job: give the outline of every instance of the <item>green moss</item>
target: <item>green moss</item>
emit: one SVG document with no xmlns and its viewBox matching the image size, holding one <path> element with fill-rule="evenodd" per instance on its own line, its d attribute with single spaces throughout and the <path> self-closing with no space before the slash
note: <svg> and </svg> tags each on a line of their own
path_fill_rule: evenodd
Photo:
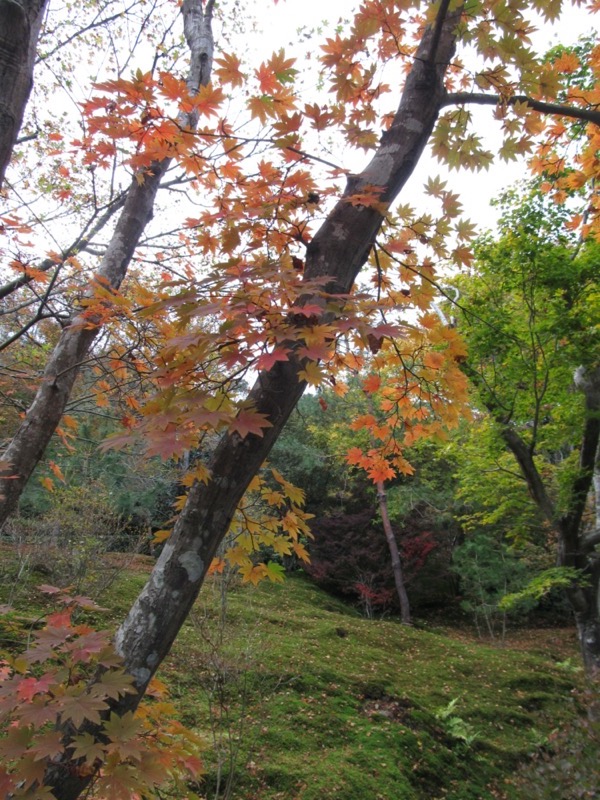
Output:
<svg viewBox="0 0 600 800">
<path fill-rule="evenodd" d="M 227 621 L 220 650 L 225 664 L 227 719 L 220 722 L 238 746 L 233 800 L 293 800 L 363 800 L 369 798 L 384 800 L 478 800 L 495 797 L 494 791 L 532 751 L 535 740 L 575 714 L 569 699 L 573 683 L 544 656 L 460 641 L 442 632 L 419 631 L 391 621 L 366 621 L 300 577 L 291 577 L 284 585 L 237 588 L 228 598 Z M 168 670 L 169 681 L 180 684 L 188 718 L 205 730 L 211 726 L 204 687 L 216 678 L 210 667 L 188 680 L 190 660 L 208 662 L 197 629 L 190 627 L 176 645 Z M 458 697 L 453 713 L 463 724 L 446 724 L 438 714 Z M 241 733 L 231 723 L 236 707 L 245 720 Z M 468 729 L 477 735 L 469 744 L 454 734 Z M 200 605 L 216 602 L 209 588 L 200 599 Z M 219 615 L 202 612 L 202 617 L 214 626 Z M 209 782 L 214 788 L 215 774 L 209 758 Z M 230 665 L 237 660 L 241 667 L 235 675 Z"/>
<path fill-rule="evenodd" d="M 553 665 L 547 656 L 457 640 L 451 633 L 416 630 L 392 621 L 368 621 L 323 593 L 304 578 L 295 576 L 281 586 L 235 587 L 227 594 L 226 623 L 221 627 L 221 595 L 216 584 L 208 583 L 159 675 L 168 685 L 183 722 L 204 733 L 213 743 L 206 756 L 207 777 L 199 793 L 214 799 L 219 775 L 233 777 L 231 800 L 439 800 L 491 800 L 537 744 L 577 715 L 571 692 L 579 677 Z M 101 601 L 109 607 L 108 619 L 120 620 L 146 579 L 145 574 L 122 574 Z M 4 624 L 5 645 L 9 650 L 24 628 L 8 619 Z M 24 617 L 39 613 L 39 594 L 32 592 L 17 613 Z M 518 789 L 512 786 L 508 798 L 518 800 Z M 465 742 L 465 731 L 476 735 Z"/>
</svg>

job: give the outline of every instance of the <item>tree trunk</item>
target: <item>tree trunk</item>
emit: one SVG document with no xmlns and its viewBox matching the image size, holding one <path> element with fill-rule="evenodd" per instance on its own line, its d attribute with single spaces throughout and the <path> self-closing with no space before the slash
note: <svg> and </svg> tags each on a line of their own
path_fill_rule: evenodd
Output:
<svg viewBox="0 0 600 800">
<path fill-rule="evenodd" d="M 589 614 L 575 614 L 576 625 L 585 672 L 587 677 L 595 683 L 600 682 L 600 621 L 597 610 L 591 602 Z M 596 605 L 599 601 L 598 594 L 596 591 Z"/>
<path fill-rule="evenodd" d="M 249 403 L 273 424 L 261 437 L 250 434 L 244 440 L 234 433 L 222 437 L 210 463 L 211 479 L 207 485 L 197 483 L 191 490 L 184 508 L 146 586 L 134 604 L 116 636 L 117 649 L 125 660 L 126 669 L 134 676 L 140 695 L 168 651 L 198 593 L 211 560 L 227 531 L 236 507 L 256 472 L 262 464 L 305 388 L 297 376 L 304 363 L 291 353 L 289 362 L 277 362 L 271 370 L 261 373 L 248 398 Z M 370 207 L 352 205 L 346 199 L 368 185 L 384 186 L 383 203 L 392 201 L 407 181 L 427 142 L 436 120 L 444 90 L 443 81 L 446 68 L 454 52 L 454 31 L 458 16 L 455 11 L 444 20 L 436 52 L 431 53 L 432 29 L 425 32 L 410 73 L 393 123 L 372 160 L 362 173 L 350 180 L 344 196 L 332 211 L 308 247 L 305 266 L 305 276 L 308 281 L 320 276 L 331 276 L 326 291 L 344 294 L 349 292 L 360 269 L 365 262 L 383 218 L 380 212 Z"/>
<path fill-rule="evenodd" d="M 277 362 L 271 370 L 261 373 L 247 399 L 257 411 L 267 416 L 272 425 L 261 437 L 251 434 L 242 440 L 236 433 L 224 435 L 210 462 L 211 479 L 206 485 L 197 483 L 191 488 L 184 508 L 146 584 L 116 635 L 116 646 L 135 682 L 137 694 L 128 696 L 116 704 L 114 710 L 121 714 L 137 705 L 155 671 L 166 656 L 200 589 L 213 556 L 228 530 L 235 509 L 253 477 L 262 464 L 305 388 L 297 375 L 305 363 L 291 352 L 289 362 Z M 326 292 L 343 294 L 349 292 L 357 275 L 367 258 L 383 219 L 378 209 L 347 203 L 347 198 L 370 185 L 384 186 L 381 196 L 382 203 L 392 202 L 405 184 L 419 160 L 431 134 L 445 93 L 444 77 L 455 50 L 455 31 L 461 10 L 446 14 L 447 4 L 442 2 L 440 17 L 435 27 L 426 29 L 417 51 L 391 128 L 383 135 L 380 146 L 364 171 L 350 179 L 345 193 L 308 246 L 304 273 L 308 281 L 322 275 L 330 278 Z M 69 791 L 64 790 L 66 776 L 74 774 L 69 763 L 53 766 L 48 782 L 59 800 L 74 800 L 78 795 L 76 783 L 69 778 Z M 79 791 L 84 789 L 86 779 L 82 778 Z"/>
<path fill-rule="evenodd" d="M 37 43 L 44 15 L 47 0 L 0 0 L 0 189 L 4 181 L 5 174 L 23 119 L 24 113 L 33 83 L 33 72 Z"/>
<path fill-rule="evenodd" d="M 0 526 L 15 510 L 24 487 L 41 458 L 63 415 L 81 364 L 85 359 L 99 331 L 93 320 L 78 314 L 62 332 L 58 342 L 46 366 L 38 391 L 22 423 L 0 459 Z M 118 289 L 125 277 L 129 264 L 145 228 L 152 216 L 156 195 L 162 178 L 170 165 L 170 158 L 151 165 L 144 175 L 144 181 L 140 183 L 134 178 L 128 191 L 123 210 L 96 276 L 113 289 Z M 210 81 L 213 51 L 212 22 L 213 0 L 209 0 L 203 5 L 202 0 L 186 0 L 183 6 L 185 36 L 191 52 L 191 61 L 187 84 L 192 94 Z M 181 114 L 178 122 L 182 128 L 194 128 L 197 123 L 197 111 L 189 114 Z"/>
<path fill-rule="evenodd" d="M 406 590 L 403 574 L 400 555 L 389 517 L 387 505 L 387 498 L 383 481 L 379 481 L 376 486 L 377 490 L 377 496 L 384 530 L 390 553 L 392 567 L 396 589 L 400 605 L 401 613 L 401 619 L 404 624 L 411 625 L 411 615 L 409 599 Z"/>
</svg>

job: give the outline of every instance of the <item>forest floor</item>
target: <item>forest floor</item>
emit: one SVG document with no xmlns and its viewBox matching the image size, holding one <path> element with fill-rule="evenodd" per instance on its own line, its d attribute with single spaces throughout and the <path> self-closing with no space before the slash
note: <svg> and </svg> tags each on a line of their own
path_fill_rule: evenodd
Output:
<svg viewBox="0 0 600 800">
<path fill-rule="evenodd" d="M 477 640 L 470 631 L 441 625 L 405 627 L 394 620 L 366 620 L 354 609 L 316 588 L 304 575 L 292 575 L 281 585 L 242 586 L 238 581 L 209 580 L 159 676 L 169 688 L 184 723 L 205 735 L 205 781 L 193 789 L 208 800 L 409 800 L 547 799 L 590 798 L 600 796 L 596 773 L 600 734 L 585 720 L 585 691 L 572 629 L 522 629 L 509 635 L 503 647 Z M 136 557 L 99 599 L 109 610 L 110 624 L 117 624 L 144 582 L 151 558 Z M 44 610 L 42 598 L 32 588 L 11 593 L 15 610 L 32 620 Z M 10 582 L 5 580 L 0 590 L 0 603 L 6 602 Z M 15 642 L 3 640 L 0 624 L 0 651 L 16 647 Z M 116 556 L 106 566 L 119 567 Z"/>
</svg>

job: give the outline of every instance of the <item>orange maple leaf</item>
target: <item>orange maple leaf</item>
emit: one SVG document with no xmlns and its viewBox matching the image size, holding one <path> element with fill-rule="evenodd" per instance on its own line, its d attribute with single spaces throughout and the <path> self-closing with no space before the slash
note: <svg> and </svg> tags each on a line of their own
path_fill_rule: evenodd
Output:
<svg viewBox="0 0 600 800">
<path fill-rule="evenodd" d="M 367 377 L 363 382 L 363 389 L 370 394 L 372 394 L 378 391 L 381 385 L 381 379 L 377 374 L 372 374 Z"/>
<path fill-rule="evenodd" d="M 222 83 L 229 83 L 234 87 L 239 86 L 243 86 L 245 78 L 244 73 L 240 70 L 241 63 L 237 56 L 233 54 L 224 53 L 222 57 L 214 60 L 218 66 L 214 71 L 218 76 Z"/>
<path fill-rule="evenodd" d="M 351 465 L 359 466 L 364 461 L 365 457 L 361 449 L 357 447 L 354 447 L 347 451 L 346 457 L 346 461 Z"/>
<path fill-rule="evenodd" d="M 395 473 L 394 469 L 383 459 L 376 459 L 367 470 L 368 475 L 374 483 L 383 482 L 394 477 Z"/>
</svg>

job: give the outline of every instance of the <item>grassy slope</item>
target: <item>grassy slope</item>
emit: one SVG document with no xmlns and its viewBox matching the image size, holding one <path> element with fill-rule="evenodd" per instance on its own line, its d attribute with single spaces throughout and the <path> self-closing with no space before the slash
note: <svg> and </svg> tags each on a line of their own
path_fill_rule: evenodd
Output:
<svg viewBox="0 0 600 800">
<path fill-rule="evenodd" d="M 206 586 L 192 618 L 185 626 L 160 676 L 170 687 L 185 722 L 218 739 L 223 781 L 229 772 L 234 778 L 232 799 L 255 800 L 415 800 L 526 797 L 513 788 L 501 791 L 505 778 L 554 729 L 565 725 L 576 713 L 571 694 L 578 676 L 554 664 L 548 656 L 520 651 L 498 649 L 443 634 L 404 627 L 393 621 L 368 621 L 297 575 L 281 586 L 235 587 L 227 593 L 226 622 L 223 626 L 221 598 L 217 584 Z M 142 573 L 124 576 L 101 601 L 110 606 L 116 622 L 145 581 Z M 215 798 L 218 770 L 215 748 L 206 750 L 207 779 L 198 794 Z M 456 698 L 454 712 L 445 721 L 438 716 Z"/>
<path fill-rule="evenodd" d="M 183 630 L 172 659 L 162 672 L 181 702 L 188 723 L 210 730 L 205 685 L 212 685 L 213 719 L 222 717 L 221 733 L 226 729 L 224 756 L 230 746 L 240 748 L 235 758 L 235 798 L 314 800 L 322 798 L 341 800 L 429 800 L 440 797 L 462 800 L 500 796 L 492 787 L 502 786 L 503 778 L 555 728 L 566 722 L 576 712 L 570 695 L 575 683 L 573 674 L 552 664 L 548 657 L 456 640 L 440 633 L 405 628 L 393 621 L 366 621 L 300 577 L 292 577 L 283 586 L 239 587 L 228 594 L 226 627 L 220 625 L 216 587 L 206 589 L 193 621 Z M 454 720 L 439 720 L 439 713 L 455 698 Z M 214 763 L 209 769 L 207 790 L 214 789 L 216 770 Z M 220 629 L 224 639 L 216 649 L 205 641 L 218 639 Z M 465 742 L 474 731 L 478 735 L 472 743 Z M 244 724 L 238 741 L 240 719 Z"/>
</svg>

